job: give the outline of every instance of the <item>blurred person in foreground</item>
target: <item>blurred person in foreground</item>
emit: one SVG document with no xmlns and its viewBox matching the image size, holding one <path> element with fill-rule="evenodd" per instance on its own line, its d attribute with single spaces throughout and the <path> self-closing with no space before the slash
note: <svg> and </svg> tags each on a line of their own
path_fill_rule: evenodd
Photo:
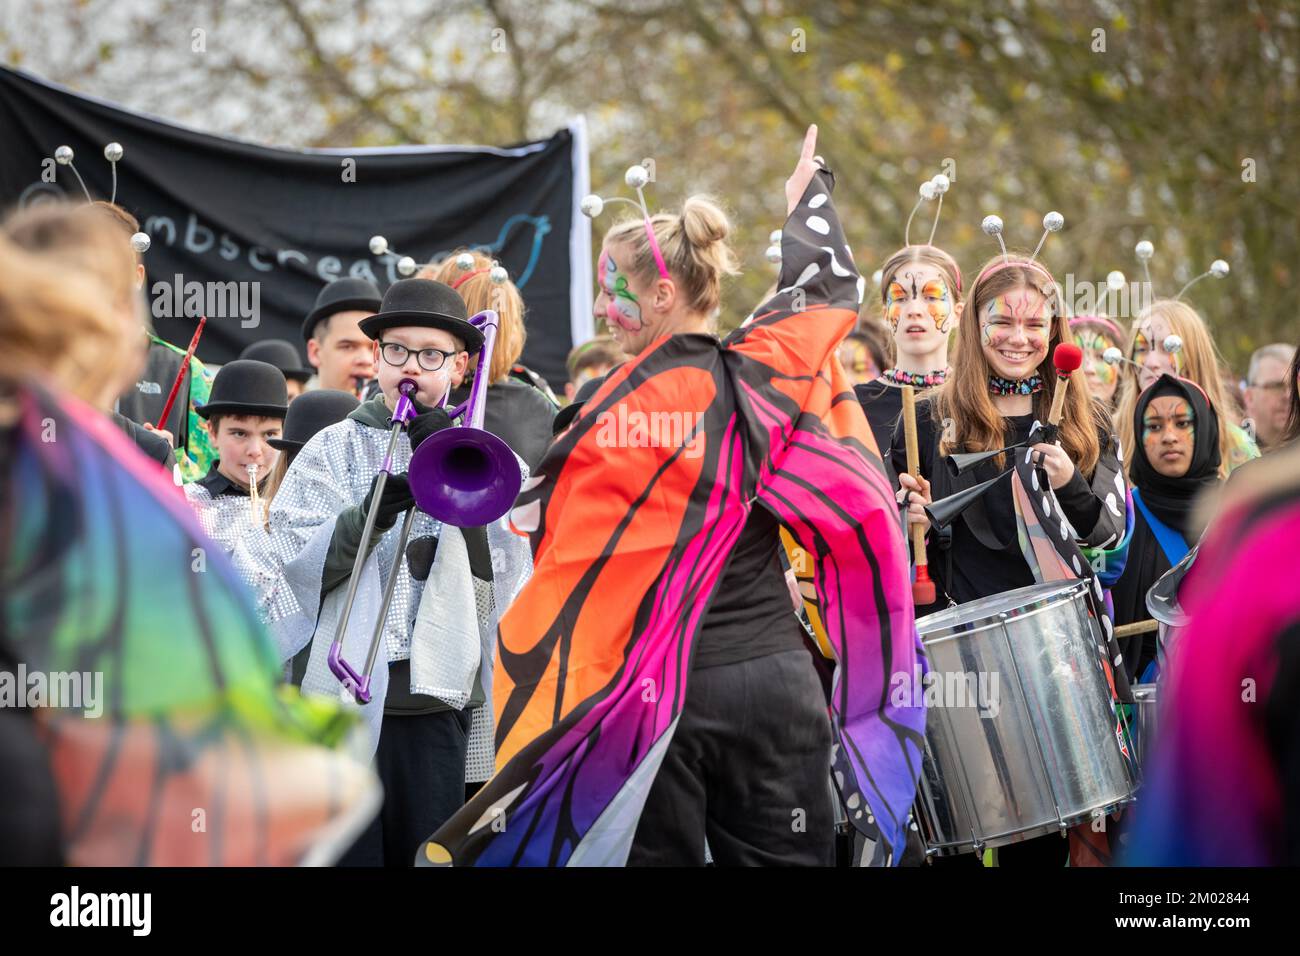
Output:
<svg viewBox="0 0 1300 956">
<path fill-rule="evenodd" d="M 40 254 L 56 265 L 69 270 L 103 267 L 103 260 L 95 261 L 98 253 L 96 240 L 104 230 L 86 228 L 88 222 L 117 222 L 113 216 L 104 216 L 105 205 L 44 204 L 12 215 L 5 220 L 5 232 L 8 238 L 28 252 Z M 140 425 L 114 410 L 116 395 L 98 397 L 95 403 L 134 442 L 141 452 L 156 462 L 179 484 L 179 471 L 169 437 Z M 134 320 L 134 285 L 128 281 L 128 273 L 120 277 L 110 277 L 118 287 L 119 299 L 111 305 L 121 312 L 124 327 L 131 328 Z M 136 375 L 144 359 L 145 339 L 138 336 L 138 348 L 127 358 Z"/>
<path fill-rule="evenodd" d="M 104 219 L 75 211 L 87 254 L 77 268 L 24 250 L 0 233 L 0 238 L 0 481 L 0 779 L 0 864 L 143 865 L 277 865 L 331 862 L 373 814 L 379 800 L 373 776 L 351 758 L 332 749 L 348 736 L 349 724 L 331 702 L 308 702 L 281 687 L 275 651 L 228 562 L 212 550 L 170 482 L 135 453 L 127 438 L 99 411 L 139 374 L 144 307 L 132 280 L 131 249 Z"/>
</svg>

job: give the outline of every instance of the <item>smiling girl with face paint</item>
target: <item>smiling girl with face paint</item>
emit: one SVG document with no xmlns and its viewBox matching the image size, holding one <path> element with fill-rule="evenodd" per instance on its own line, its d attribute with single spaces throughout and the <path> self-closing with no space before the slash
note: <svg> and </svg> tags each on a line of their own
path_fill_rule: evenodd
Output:
<svg viewBox="0 0 1300 956">
<path fill-rule="evenodd" d="M 1069 339 L 1068 324 L 1059 309 L 1052 276 L 1041 266 L 1016 257 L 1007 263 L 1000 257 L 986 266 L 969 289 L 966 309 L 959 323 L 953 371 L 942 387 L 917 404 L 917 426 L 921 481 L 905 474 L 904 435 L 901 423 L 892 439 L 892 454 L 901 492 L 912 495 L 907 521 L 924 526 L 929 533 L 929 569 L 940 599 L 933 606 L 917 609 L 919 615 L 1039 583 L 1089 577 L 1092 571 L 1081 548 L 1112 548 L 1122 540 L 1126 522 L 1125 489 L 1106 411 L 1089 396 L 1081 372 L 1072 373 L 1057 444 L 1038 443 L 1011 451 L 954 477 L 944 457 L 954 452 L 992 451 L 1030 438 L 1036 421 L 1046 422 L 1057 382 L 1049 354 L 1058 343 Z M 1069 844 L 1054 835 L 998 849 L 998 865 L 1063 866 Z M 922 506 L 999 476 L 1004 476 L 943 532 L 932 531 Z M 1102 615 L 1100 583 L 1096 587 L 1095 613 Z"/>
<path fill-rule="evenodd" d="M 1145 594 L 1158 578 L 1181 560 L 1196 542 L 1199 533 L 1193 525 L 1193 513 L 1198 497 L 1219 484 L 1218 415 L 1202 389 L 1188 380 L 1165 374 L 1139 395 L 1133 414 L 1133 428 L 1140 438 L 1131 459 L 1132 493 L 1137 512 L 1124 570 L 1112 591 L 1116 625 L 1149 620 Z M 1123 651 L 1132 678 L 1140 677 L 1147 683 L 1146 669 L 1156 654 L 1155 634 L 1133 636 Z"/>
<path fill-rule="evenodd" d="M 867 416 L 883 460 L 889 462 L 889 446 L 902 409 L 901 385 L 911 384 L 918 392 L 942 385 L 948 374 L 948 340 L 962 313 L 960 269 L 949 254 L 934 246 L 917 245 L 901 248 L 883 266 L 881 274 L 881 300 L 884 322 L 894 339 L 895 363 L 873 382 L 855 386 L 855 393 Z"/>
</svg>

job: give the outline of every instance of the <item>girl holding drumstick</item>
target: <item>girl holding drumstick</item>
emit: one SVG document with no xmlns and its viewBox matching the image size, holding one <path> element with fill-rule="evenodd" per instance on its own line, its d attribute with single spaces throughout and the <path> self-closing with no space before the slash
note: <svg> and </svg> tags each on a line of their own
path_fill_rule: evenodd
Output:
<svg viewBox="0 0 1300 956">
<path fill-rule="evenodd" d="M 1050 359 L 1056 344 L 1072 340 L 1055 281 L 1048 270 L 1033 259 L 1003 254 L 985 266 L 969 289 L 967 307 L 959 323 L 954 370 L 943 385 L 917 407 L 921 478 L 907 475 L 902 424 L 892 440 L 894 465 L 899 475 L 901 501 L 909 497 L 908 523 L 930 525 L 922 506 L 1004 473 L 1009 465 L 1014 469 L 952 522 L 951 547 L 934 553 L 930 564 L 940 598 L 932 608 L 918 608 L 919 614 L 1045 581 L 1087 577 L 1093 581 L 1093 609 L 1110 641 L 1112 659 L 1117 657 L 1110 621 L 1101 606 L 1102 591 L 1079 545 L 1104 548 L 1118 544 L 1125 531 L 1125 488 L 1117 449 L 1104 408 L 1089 395 L 1082 371 L 1072 372 L 1057 441 L 1037 441 L 1036 423 L 1045 422 L 1056 391 L 1067 383 L 1058 379 Z M 1000 849 L 1000 862 L 1060 864 L 1065 862 L 1066 843 L 1051 836 Z M 1028 440 L 1030 444 L 1009 451 L 954 477 L 944 459 L 950 453 L 991 451 Z"/>
</svg>

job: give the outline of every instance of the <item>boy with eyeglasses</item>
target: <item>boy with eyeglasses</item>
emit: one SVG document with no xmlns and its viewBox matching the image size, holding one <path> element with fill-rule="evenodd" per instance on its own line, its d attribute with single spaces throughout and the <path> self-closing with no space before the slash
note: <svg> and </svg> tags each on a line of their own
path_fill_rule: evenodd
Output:
<svg viewBox="0 0 1300 956">
<path fill-rule="evenodd" d="M 415 504 L 407 474 L 414 449 L 452 423 L 441 403 L 455 377 L 464 376 L 471 353 L 481 349 L 484 335 L 468 321 L 463 299 L 447 285 L 424 279 L 403 279 L 390 286 L 377 313 L 361 322 L 361 329 L 373 342 L 380 394 L 362 404 L 343 421 L 320 431 L 299 451 L 273 501 L 269 518 L 273 546 L 298 608 L 293 617 L 271 622 L 286 660 L 311 643 L 302 690 L 340 697 L 341 685 L 328 668 L 328 656 L 358 552 L 364 547 L 366 557 L 343 644 L 343 659 L 362 671 L 396 554 L 403 517 Z M 369 728 L 386 801 L 378 818 L 341 862 L 353 865 L 410 866 L 422 840 L 463 804 L 468 735 L 473 711 L 489 699 L 497 610 L 504 611 L 520 581 L 528 545 L 497 522 L 486 528 L 451 528 L 416 509 L 407 548 L 399 563 L 371 684 L 372 702 L 358 707 Z M 414 381 L 416 414 L 398 440 L 384 491 L 376 497 L 376 479 L 386 456 L 401 381 Z M 361 541 L 368 509 L 379 509 L 371 540 Z"/>
</svg>

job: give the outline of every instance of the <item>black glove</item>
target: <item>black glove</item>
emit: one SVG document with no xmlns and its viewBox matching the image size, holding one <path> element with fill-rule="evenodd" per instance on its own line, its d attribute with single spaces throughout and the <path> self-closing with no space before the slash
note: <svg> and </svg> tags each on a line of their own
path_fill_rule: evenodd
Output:
<svg viewBox="0 0 1300 956">
<path fill-rule="evenodd" d="M 426 439 L 433 434 L 453 425 L 446 410 L 440 406 L 430 408 L 412 400 L 418 414 L 408 422 L 407 430 L 413 452 Z"/>
<path fill-rule="evenodd" d="M 406 552 L 409 570 L 413 578 L 422 581 L 427 580 L 436 552 L 438 540 L 435 536 L 422 536 L 409 542 Z"/>
<path fill-rule="evenodd" d="M 391 528 L 398 517 L 415 506 L 415 502 L 409 486 L 407 475 L 403 474 L 389 475 L 378 503 L 376 527 L 386 529 Z M 379 478 L 376 474 L 362 504 L 361 509 L 363 515 L 368 515 Z"/>
</svg>

